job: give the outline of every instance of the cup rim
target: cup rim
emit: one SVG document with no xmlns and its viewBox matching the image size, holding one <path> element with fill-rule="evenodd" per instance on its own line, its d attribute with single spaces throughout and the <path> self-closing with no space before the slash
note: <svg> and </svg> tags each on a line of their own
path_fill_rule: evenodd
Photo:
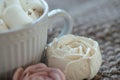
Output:
<svg viewBox="0 0 120 80">
<path fill-rule="evenodd" d="M 43 16 L 41 16 L 36 20 L 35 20 L 32 22 L 28 24 L 24 25 L 25 26 L 27 27 L 21 27 L 5 30 L 7 31 L 0 32 L 0 35 L 4 34 L 8 34 L 20 31 L 31 28 L 32 27 L 34 27 L 32 25 L 36 24 L 38 22 L 42 21 L 45 17 L 47 14 L 49 9 L 48 6 L 47 2 L 44 0 L 40 0 L 43 6 L 44 11 L 42 15 Z"/>
</svg>

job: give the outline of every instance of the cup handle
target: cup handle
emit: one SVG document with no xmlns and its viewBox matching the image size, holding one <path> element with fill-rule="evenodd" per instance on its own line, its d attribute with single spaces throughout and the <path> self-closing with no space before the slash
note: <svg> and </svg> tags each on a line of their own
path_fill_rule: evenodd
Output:
<svg viewBox="0 0 120 80">
<path fill-rule="evenodd" d="M 69 34 L 72 30 L 73 22 L 71 17 L 66 11 L 59 9 L 54 9 L 56 10 L 52 10 L 52 11 L 48 13 L 48 18 L 49 16 L 50 21 L 52 21 L 52 23 L 59 18 L 61 18 L 62 17 L 65 21 L 64 27 L 58 37 L 60 37 L 66 34 Z M 50 26 L 49 29 L 54 27 L 55 26 Z"/>
</svg>

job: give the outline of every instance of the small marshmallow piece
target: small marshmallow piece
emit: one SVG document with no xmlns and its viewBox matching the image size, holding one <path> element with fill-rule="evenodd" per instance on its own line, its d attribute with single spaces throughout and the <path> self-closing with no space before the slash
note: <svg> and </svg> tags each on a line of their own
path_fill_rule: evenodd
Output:
<svg viewBox="0 0 120 80">
<path fill-rule="evenodd" d="M 7 31 L 8 29 L 6 25 L 2 19 L 0 19 L 0 32 Z"/>
<path fill-rule="evenodd" d="M 20 0 L 22 6 L 25 11 L 29 11 L 29 9 L 33 10 L 34 14 L 34 16 L 35 14 L 38 19 L 42 14 L 43 12 L 43 8 L 41 3 L 40 0 Z"/>
</svg>

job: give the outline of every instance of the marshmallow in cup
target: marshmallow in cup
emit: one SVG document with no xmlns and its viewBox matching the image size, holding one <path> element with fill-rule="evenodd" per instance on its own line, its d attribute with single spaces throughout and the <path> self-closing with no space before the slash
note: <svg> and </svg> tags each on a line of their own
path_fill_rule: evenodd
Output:
<svg viewBox="0 0 120 80">
<path fill-rule="evenodd" d="M 19 5 L 20 6 L 21 5 L 19 0 L 0 0 L 0 17 L 2 17 L 2 14 L 5 9 L 6 8 L 12 5 Z"/>
<path fill-rule="evenodd" d="M 16 27 L 20 27 L 27 24 L 32 22 L 34 20 L 28 16 L 25 12 L 20 5 L 12 5 L 8 7 L 4 10 L 2 17 L 6 23 L 9 27 L 10 28 Z"/>
<path fill-rule="evenodd" d="M 23 8 L 27 13 L 31 13 L 30 18 L 31 16 L 34 20 L 38 18 L 42 15 L 43 11 L 43 8 L 41 3 L 40 0 L 20 0 L 21 4 Z"/>
<path fill-rule="evenodd" d="M 5 31 L 9 30 L 8 29 L 7 25 L 5 23 L 1 18 L 0 20 L 0 32 Z"/>
<path fill-rule="evenodd" d="M 9 28 L 18 27 L 20 27 L 27 24 L 33 22 L 31 21 L 35 20 L 40 17 L 43 13 L 43 8 L 41 2 L 38 0 L 19 0 L 21 1 L 17 0 L 8 0 L 10 1 L 6 0 L 1 0 L 0 3 L 0 15 L 4 20 L 6 24 L 7 24 Z"/>
</svg>

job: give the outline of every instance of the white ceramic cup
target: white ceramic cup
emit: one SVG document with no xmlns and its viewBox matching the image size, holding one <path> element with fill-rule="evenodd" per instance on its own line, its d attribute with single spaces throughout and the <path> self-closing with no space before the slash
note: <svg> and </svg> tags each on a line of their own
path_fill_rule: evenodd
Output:
<svg viewBox="0 0 120 80">
<path fill-rule="evenodd" d="M 56 20 L 61 17 L 62 18 L 66 21 L 65 26 L 62 31 L 60 35 L 59 36 L 70 33 L 72 28 L 72 20 L 69 14 L 65 12 L 66 11 L 60 9 L 56 9 L 50 12 L 48 12 L 48 7 L 47 3 L 43 0 L 40 0 L 42 3 L 44 9 L 44 13 L 43 14 L 40 18 L 33 22 L 24 26 L 25 27 L 15 28 L 17 29 L 12 29 L 8 32 L 1 32 L 0 35 L 0 74 L 7 72 L 16 68 L 19 66 L 23 66 L 32 63 L 38 63 L 40 61 L 43 50 L 44 52 L 44 48 L 46 45 L 47 39 L 47 35 L 48 29 L 52 28 L 51 26 L 55 20 Z"/>
</svg>

